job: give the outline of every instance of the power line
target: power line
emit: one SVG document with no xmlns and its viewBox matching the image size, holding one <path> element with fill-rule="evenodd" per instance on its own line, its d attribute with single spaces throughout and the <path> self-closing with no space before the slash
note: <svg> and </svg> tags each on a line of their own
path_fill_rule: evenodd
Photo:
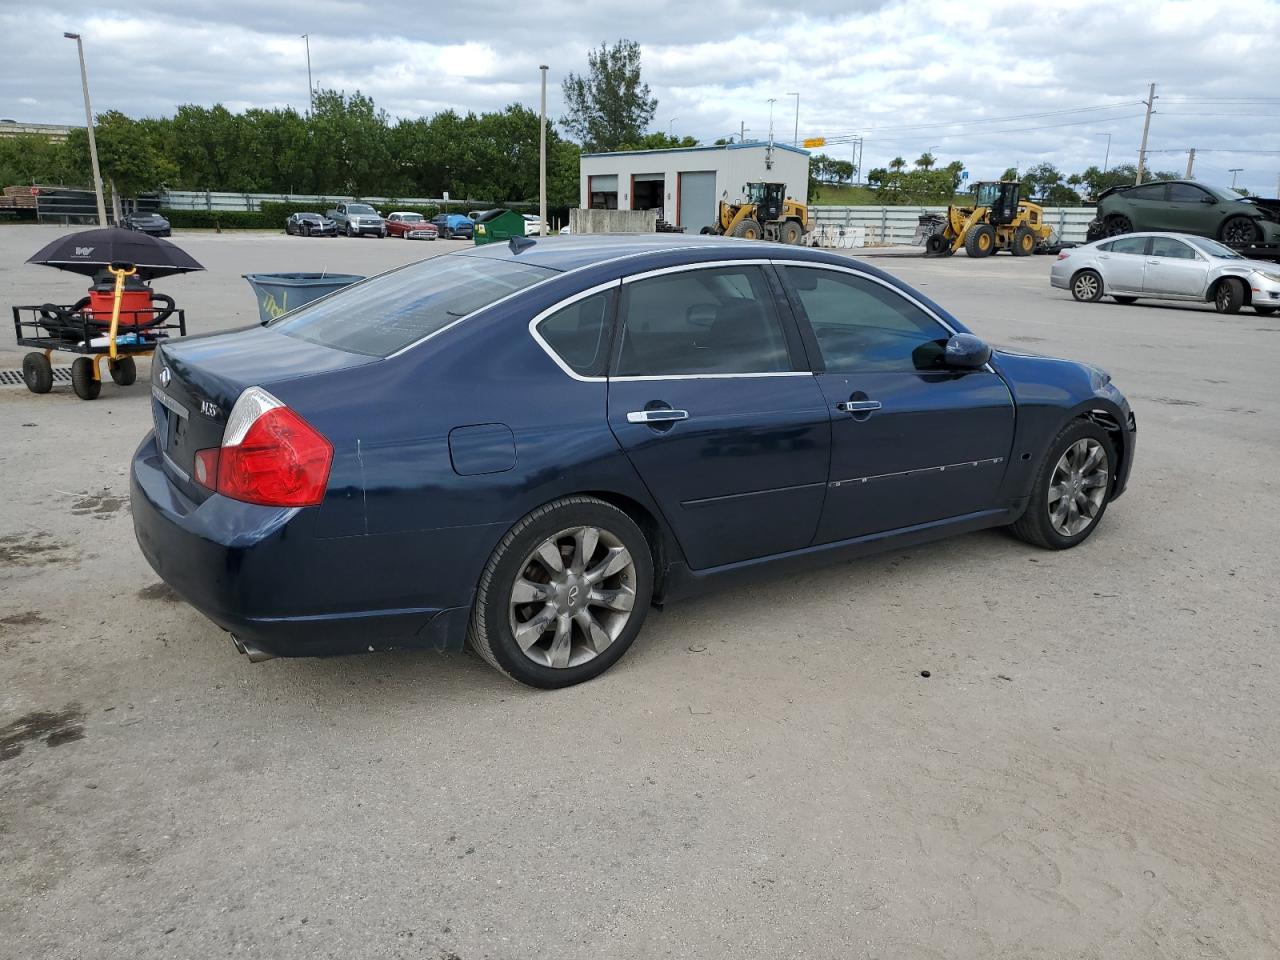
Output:
<svg viewBox="0 0 1280 960">
<path fill-rule="evenodd" d="M 1144 114 L 1135 114 L 1104 118 L 1092 118 L 1055 124 L 1041 125 L 1029 127 L 986 130 L 952 134 L 942 133 L 930 134 L 944 140 L 971 137 L 987 137 L 1015 133 L 1032 132 L 1081 125 L 1091 125 L 1135 118 Z M 920 141 L 927 138 L 923 136 L 911 137 L 876 137 L 868 138 L 868 142 L 883 143 Z M 827 144 L 850 142 L 855 137 L 826 137 Z"/>
<path fill-rule="evenodd" d="M 1140 100 L 1131 100 L 1096 106 L 1072 108 L 1001 117 L 983 118 L 914 124 L 905 124 L 863 128 L 853 133 L 837 133 L 826 138 L 830 141 L 867 132 L 930 129 L 945 127 L 1000 123 L 1092 112 L 1106 111 L 1146 103 Z"/>
</svg>

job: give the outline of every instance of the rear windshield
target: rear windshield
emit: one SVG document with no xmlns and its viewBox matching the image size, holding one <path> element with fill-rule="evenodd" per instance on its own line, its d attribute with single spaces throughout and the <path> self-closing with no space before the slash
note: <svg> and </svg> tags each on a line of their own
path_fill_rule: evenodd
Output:
<svg viewBox="0 0 1280 960">
<path fill-rule="evenodd" d="M 460 255 L 445 255 L 415 263 L 338 291 L 330 296 L 285 315 L 269 324 L 274 330 L 311 342 L 367 356 L 385 357 L 510 294 L 555 275 L 556 271 L 521 263 Z"/>
</svg>

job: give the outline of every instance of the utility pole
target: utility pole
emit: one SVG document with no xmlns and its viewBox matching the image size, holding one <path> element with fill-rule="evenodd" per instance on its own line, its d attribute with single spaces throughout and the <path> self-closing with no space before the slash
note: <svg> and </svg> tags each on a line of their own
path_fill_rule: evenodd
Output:
<svg viewBox="0 0 1280 960">
<path fill-rule="evenodd" d="M 1189 148 L 1188 159 L 1186 167 L 1185 179 L 1191 180 L 1193 176 L 1193 171 L 1196 151 L 1195 148 Z"/>
<path fill-rule="evenodd" d="M 745 132 L 747 128 L 745 126 L 745 121 L 740 121 L 740 130 L 739 143 L 745 142 Z"/>
<path fill-rule="evenodd" d="M 795 111 L 795 125 L 793 135 L 793 146 L 798 147 L 798 125 L 799 111 L 800 95 L 798 91 L 793 93 L 788 93 L 787 96 L 793 96 L 796 98 Z"/>
<path fill-rule="evenodd" d="M 541 74 L 540 144 L 539 167 L 539 237 L 545 237 L 548 231 L 547 220 L 547 164 L 546 141 L 546 94 L 548 65 L 539 66 Z"/>
<path fill-rule="evenodd" d="M 312 75 L 309 45 L 309 34 L 300 35 L 305 42 L 308 81 L 309 103 L 309 109 L 312 116 L 314 113 L 314 88 L 312 80 Z"/>
<path fill-rule="evenodd" d="M 77 33 L 65 32 L 63 37 L 75 40 L 77 44 L 86 117 L 87 133 L 95 191 L 98 217 L 100 226 L 107 227 L 103 186 L 96 146 L 95 130 L 87 77 L 87 71 L 81 35 Z"/>
<path fill-rule="evenodd" d="M 1109 167 L 1109 154 L 1112 136 L 1111 133 L 1101 133 L 1095 135 L 1101 137 L 1105 136 L 1107 139 L 1107 143 L 1102 171 L 1105 175 Z"/>
<path fill-rule="evenodd" d="M 1140 149 L 1135 184 L 1143 183 L 1150 121 L 1156 97 L 1155 92 L 1156 85 L 1153 81 L 1150 85 L 1148 99 L 1144 102 L 1146 106 L 1146 112 Z"/>
<path fill-rule="evenodd" d="M 1232 178 L 1231 187 L 1235 191 L 1237 174 L 1243 171 L 1244 168 L 1231 168 L 1227 171 L 1232 174 Z"/>
</svg>

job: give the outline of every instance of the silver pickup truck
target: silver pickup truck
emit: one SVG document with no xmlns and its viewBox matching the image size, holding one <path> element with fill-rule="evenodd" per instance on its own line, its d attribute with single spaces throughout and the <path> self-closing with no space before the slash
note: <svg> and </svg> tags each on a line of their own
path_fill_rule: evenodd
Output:
<svg viewBox="0 0 1280 960">
<path fill-rule="evenodd" d="M 351 237 L 366 235 L 386 237 L 386 228 L 383 219 L 373 207 L 365 203 L 347 202 L 340 203 L 333 209 L 328 211 L 327 215 L 336 225 L 337 231 Z"/>
</svg>

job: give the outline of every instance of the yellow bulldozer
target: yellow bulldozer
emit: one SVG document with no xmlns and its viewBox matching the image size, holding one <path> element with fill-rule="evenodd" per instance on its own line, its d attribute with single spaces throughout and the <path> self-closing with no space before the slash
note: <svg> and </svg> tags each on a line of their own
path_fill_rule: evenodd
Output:
<svg viewBox="0 0 1280 960">
<path fill-rule="evenodd" d="M 950 205 L 945 216 L 932 215 L 921 218 L 920 229 L 927 256 L 950 256 L 963 247 L 971 258 L 985 257 L 1006 249 L 1018 257 L 1033 254 L 1037 247 L 1050 241 L 1053 230 L 1044 223 L 1043 208 L 1034 202 L 1020 198 L 1021 183 L 1014 181 L 976 183 L 974 203 L 971 207 Z"/>
<path fill-rule="evenodd" d="M 737 202 L 719 201 L 717 224 L 705 232 L 748 239 L 767 239 L 795 245 L 801 244 L 809 226 L 807 205 L 786 197 L 784 183 L 752 182 L 744 186 L 744 200 Z"/>
</svg>

